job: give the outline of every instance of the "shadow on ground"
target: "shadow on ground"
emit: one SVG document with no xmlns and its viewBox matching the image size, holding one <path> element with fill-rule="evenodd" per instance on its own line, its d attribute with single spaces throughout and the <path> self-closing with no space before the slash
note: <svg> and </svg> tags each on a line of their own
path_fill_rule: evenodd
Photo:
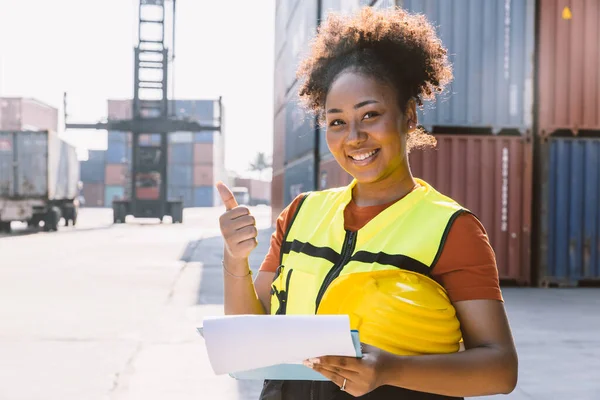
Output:
<svg viewBox="0 0 600 400">
<path fill-rule="evenodd" d="M 223 304 L 223 275 L 221 263 L 223 252 L 223 240 L 221 236 L 215 236 L 195 241 L 189 242 L 180 258 L 181 261 L 190 262 L 199 262 L 203 264 L 202 268 L 200 285 L 197 298 L 197 304 L 204 305 L 214 305 Z M 258 238 L 259 246 L 250 254 L 250 267 L 255 275 L 269 249 L 270 239 L 273 230 L 272 228 L 259 230 Z"/>
</svg>

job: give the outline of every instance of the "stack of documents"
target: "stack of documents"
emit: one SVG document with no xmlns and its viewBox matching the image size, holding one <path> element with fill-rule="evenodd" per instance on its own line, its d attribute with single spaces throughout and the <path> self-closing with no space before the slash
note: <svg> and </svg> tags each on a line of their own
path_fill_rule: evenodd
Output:
<svg viewBox="0 0 600 400">
<path fill-rule="evenodd" d="M 206 317 L 198 331 L 204 337 L 210 363 L 216 375 L 227 374 L 237 379 L 312 380 L 328 380 L 324 376 L 303 365 L 303 361 L 309 358 L 329 355 L 361 357 L 358 332 L 350 330 L 349 316 L 345 315 L 238 315 L 234 316 Z"/>
</svg>

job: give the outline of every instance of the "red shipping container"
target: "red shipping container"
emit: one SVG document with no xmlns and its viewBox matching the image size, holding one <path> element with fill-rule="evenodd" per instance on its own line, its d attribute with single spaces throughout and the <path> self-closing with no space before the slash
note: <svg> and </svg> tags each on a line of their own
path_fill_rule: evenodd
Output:
<svg viewBox="0 0 600 400">
<path fill-rule="evenodd" d="M 125 164 L 107 164 L 105 168 L 105 184 L 108 185 L 122 186 L 126 185 L 129 181 L 128 177 L 129 175 L 129 165 Z"/>
<path fill-rule="evenodd" d="M 559 129 L 568 129 L 574 132 L 581 130 L 600 130 L 600 2 L 596 0 L 539 0 L 539 50 L 538 109 L 540 134 L 546 136 Z"/>
<path fill-rule="evenodd" d="M 198 187 L 201 186 L 212 186 L 214 183 L 214 171 L 212 165 L 194 165 L 194 174 L 193 176 L 194 186 Z"/>
<path fill-rule="evenodd" d="M 108 119 L 122 120 L 131 119 L 132 117 L 132 110 L 133 106 L 132 104 L 132 100 L 108 100 Z"/>
<path fill-rule="evenodd" d="M 104 207 L 104 184 L 100 183 L 84 183 L 82 189 L 82 193 L 85 202 L 83 206 L 86 207 Z"/>
<path fill-rule="evenodd" d="M 274 173 L 278 173 L 283 172 L 284 165 L 285 149 L 285 108 L 276 115 L 274 120 L 273 139 L 273 150 L 272 165 Z"/>
<path fill-rule="evenodd" d="M 213 165 L 213 143 L 195 143 L 193 151 L 193 160 L 194 164 L 206 164 Z"/>
<path fill-rule="evenodd" d="M 273 175 L 271 183 L 271 199 L 272 221 L 272 226 L 275 227 L 276 221 L 278 217 L 285 207 L 284 204 L 284 172 L 276 175 Z"/>
<path fill-rule="evenodd" d="M 330 158 L 324 161 L 321 161 L 319 169 L 319 179 L 318 186 L 320 190 L 346 186 L 353 180 L 352 176 L 342 169 L 334 158 Z"/>
<path fill-rule="evenodd" d="M 31 98 L 0 98 L 0 130 L 48 130 L 56 132 L 58 128 L 58 109 Z"/>
<path fill-rule="evenodd" d="M 481 221 L 487 231 L 496 255 L 500 279 L 504 281 L 511 281 L 521 284 L 531 284 L 531 216 L 532 182 L 532 147 L 529 139 L 518 137 L 463 135 L 437 135 L 438 144 L 435 150 L 415 150 L 409 156 L 411 169 L 414 176 L 423 179 L 440 192 L 449 196 L 474 213 Z"/>
<path fill-rule="evenodd" d="M 271 182 L 267 181 L 260 180 L 247 178 L 235 178 L 235 187 L 244 187 L 248 188 L 250 199 L 251 205 L 264 204 L 270 204 L 271 200 Z"/>
</svg>

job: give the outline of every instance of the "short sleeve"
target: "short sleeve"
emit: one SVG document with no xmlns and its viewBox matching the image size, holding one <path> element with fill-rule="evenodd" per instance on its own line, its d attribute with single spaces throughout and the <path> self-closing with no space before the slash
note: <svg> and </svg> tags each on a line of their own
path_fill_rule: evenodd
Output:
<svg viewBox="0 0 600 400">
<path fill-rule="evenodd" d="M 465 213 L 456 219 L 450 229 L 437 264 L 433 266 L 432 277 L 445 288 L 452 302 L 481 299 L 490 299 L 503 301 L 502 295 L 499 283 L 498 273 L 495 255 L 484 227 L 476 217 L 469 213 Z"/>
</svg>

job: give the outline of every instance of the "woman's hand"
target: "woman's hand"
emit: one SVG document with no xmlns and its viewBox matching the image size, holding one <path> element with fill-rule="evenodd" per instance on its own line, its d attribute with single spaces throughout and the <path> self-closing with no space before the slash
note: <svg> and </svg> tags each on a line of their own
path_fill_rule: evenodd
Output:
<svg viewBox="0 0 600 400">
<path fill-rule="evenodd" d="M 216 186 L 223 202 L 226 208 L 226 212 L 219 219 L 221 232 L 224 239 L 226 254 L 232 258 L 237 259 L 247 259 L 249 255 L 257 245 L 257 239 L 258 232 L 256 226 L 256 221 L 247 207 L 239 206 L 234 196 L 228 187 L 219 181 Z"/>
<path fill-rule="evenodd" d="M 306 360 L 304 364 L 323 375 L 339 386 L 343 390 L 356 397 L 364 395 L 372 391 L 382 385 L 380 375 L 382 369 L 386 362 L 389 353 L 370 345 L 362 344 L 363 354 L 362 358 L 335 356 L 325 356 Z"/>
</svg>

